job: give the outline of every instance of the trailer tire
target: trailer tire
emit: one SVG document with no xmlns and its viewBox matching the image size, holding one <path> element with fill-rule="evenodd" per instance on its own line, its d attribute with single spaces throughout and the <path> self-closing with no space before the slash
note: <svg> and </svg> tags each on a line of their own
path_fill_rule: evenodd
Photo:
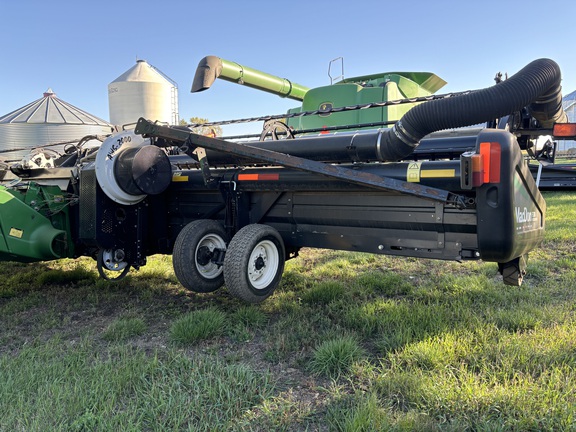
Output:
<svg viewBox="0 0 576 432">
<path fill-rule="evenodd" d="M 271 295 L 279 284 L 284 269 L 285 255 L 284 244 L 282 238 L 276 229 L 266 225 L 252 224 L 240 229 L 229 243 L 224 262 L 224 278 L 228 289 L 232 295 L 249 303 L 260 303 Z"/>
<path fill-rule="evenodd" d="M 212 261 L 213 255 L 215 249 L 225 250 L 228 237 L 223 227 L 219 222 L 212 220 L 196 220 L 186 225 L 178 235 L 174 245 L 173 254 L 173 266 L 176 277 L 185 288 L 198 293 L 206 293 L 215 291 L 224 284 L 223 268 Z"/>
</svg>

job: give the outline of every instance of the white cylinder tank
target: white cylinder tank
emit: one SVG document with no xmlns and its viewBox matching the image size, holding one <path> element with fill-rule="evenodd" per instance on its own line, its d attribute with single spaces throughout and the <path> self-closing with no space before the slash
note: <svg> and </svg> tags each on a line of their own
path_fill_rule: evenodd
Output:
<svg viewBox="0 0 576 432">
<path fill-rule="evenodd" d="M 137 60 L 137 64 L 108 85 L 110 122 L 115 125 L 133 125 L 141 117 L 151 120 L 155 120 L 173 125 L 178 123 L 178 93 L 176 83 L 144 60 Z"/>
</svg>

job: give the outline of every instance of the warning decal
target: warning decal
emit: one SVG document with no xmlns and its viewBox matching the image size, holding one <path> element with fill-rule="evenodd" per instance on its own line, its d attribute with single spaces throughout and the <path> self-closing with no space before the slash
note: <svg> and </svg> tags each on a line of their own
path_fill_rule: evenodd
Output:
<svg viewBox="0 0 576 432">
<path fill-rule="evenodd" d="M 9 232 L 9 235 L 16 238 L 22 238 L 23 234 L 23 230 L 12 227 Z"/>
<path fill-rule="evenodd" d="M 412 162 L 408 164 L 406 176 L 407 182 L 420 182 L 420 176 L 421 162 Z"/>
</svg>

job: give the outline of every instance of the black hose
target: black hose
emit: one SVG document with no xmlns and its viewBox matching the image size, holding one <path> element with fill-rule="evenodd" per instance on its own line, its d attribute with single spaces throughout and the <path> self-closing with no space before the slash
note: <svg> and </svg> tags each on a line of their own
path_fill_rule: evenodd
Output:
<svg viewBox="0 0 576 432">
<path fill-rule="evenodd" d="M 532 62 L 508 79 L 492 87 L 475 91 L 470 94 L 432 101 L 416 106 L 409 111 L 390 129 L 385 131 L 380 142 L 379 150 L 381 159 L 391 161 L 399 160 L 411 154 L 423 137 L 433 132 L 451 128 L 463 127 L 481 123 L 518 111 L 525 107 L 529 109 L 531 115 L 544 127 L 551 127 L 554 122 L 566 122 L 566 115 L 562 107 L 561 74 L 559 66 L 551 59 L 540 59 Z"/>
</svg>

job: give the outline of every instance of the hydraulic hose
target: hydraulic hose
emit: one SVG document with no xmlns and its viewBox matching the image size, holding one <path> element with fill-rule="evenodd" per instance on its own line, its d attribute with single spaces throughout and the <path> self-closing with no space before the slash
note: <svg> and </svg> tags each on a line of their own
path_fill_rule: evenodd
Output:
<svg viewBox="0 0 576 432">
<path fill-rule="evenodd" d="M 407 157 L 418 146 L 421 139 L 430 133 L 441 130 L 468 126 L 488 121 L 520 110 L 527 106 L 531 115 L 545 128 L 551 127 L 554 123 L 562 123 L 568 121 L 562 106 L 561 83 L 561 74 L 559 66 L 551 59 L 539 59 L 530 63 L 510 78 L 492 87 L 475 91 L 469 94 L 436 100 L 421 104 L 411 109 L 390 129 L 383 132 L 379 147 L 379 156 L 381 160 L 394 161 Z"/>
</svg>

